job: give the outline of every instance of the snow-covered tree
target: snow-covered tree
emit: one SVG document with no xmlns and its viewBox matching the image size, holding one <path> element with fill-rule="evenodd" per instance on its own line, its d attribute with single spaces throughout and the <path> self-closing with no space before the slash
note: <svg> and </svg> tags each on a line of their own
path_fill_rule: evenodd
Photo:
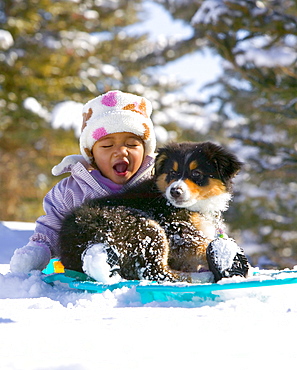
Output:
<svg viewBox="0 0 297 370">
<path fill-rule="evenodd" d="M 116 89 L 144 95 L 154 103 L 156 128 L 160 143 L 175 136 L 177 119 L 184 121 L 200 112 L 201 108 L 194 102 L 188 110 L 189 103 L 172 94 L 182 85 L 178 81 L 159 77 L 149 69 L 157 64 L 157 57 L 163 49 L 168 50 L 169 41 L 164 43 L 150 41 L 146 34 L 136 34 L 130 31 L 132 25 L 144 18 L 142 1 L 112 0 L 114 1 L 84 0 L 46 0 L 36 1 L 0 0 L 0 189 L 0 208 L 1 218 L 7 220 L 35 220 L 38 215 L 42 213 L 42 198 L 46 192 L 57 180 L 50 175 L 50 169 L 66 155 L 78 152 L 77 138 L 64 128 L 73 127 L 77 135 L 80 130 L 81 120 L 80 113 L 82 104 L 97 95 L 111 89 Z M 172 54 L 168 53 L 161 61 L 173 60 Z M 174 103 L 175 111 L 171 111 Z"/>
<path fill-rule="evenodd" d="M 182 19 L 193 26 L 197 43 L 211 49 L 214 54 L 221 56 L 223 73 L 220 79 L 211 84 L 212 91 L 206 104 L 212 107 L 221 119 L 216 132 L 225 141 L 228 136 L 229 143 L 245 162 L 245 169 L 237 187 L 238 195 L 228 218 L 233 231 L 240 230 L 244 245 L 258 244 L 262 246 L 262 252 L 268 253 L 281 266 L 296 264 L 297 258 L 297 233 L 295 229 L 297 222 L 297 151 L 297 102 L 296 98 L 297 78 L 297 10 L 295 1 L 285 0 L 250 0 L 246 1 L 228 0 L 183 1 L 165 0 L 157 0 L 176 18 Z"/>
</svg>

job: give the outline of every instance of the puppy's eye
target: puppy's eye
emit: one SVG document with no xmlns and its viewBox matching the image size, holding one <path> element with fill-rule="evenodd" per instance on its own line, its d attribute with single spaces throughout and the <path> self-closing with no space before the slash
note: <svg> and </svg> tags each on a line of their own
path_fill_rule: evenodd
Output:
<svg viewBox="0 0 297 370">
<path fill-rule="evenodd" d="M 176 171 L 172 169 L 169 171 L 171 177 L 172 176 L 176 176 L 177 175 L 177 171 Z"/>
<path fill-rule="evenodd" d="M 203 177 L 203 174 L 198 170 L 196 169 L 192 171 L 192 176 L 195 178 L 199 178 Z"/>
</svg>

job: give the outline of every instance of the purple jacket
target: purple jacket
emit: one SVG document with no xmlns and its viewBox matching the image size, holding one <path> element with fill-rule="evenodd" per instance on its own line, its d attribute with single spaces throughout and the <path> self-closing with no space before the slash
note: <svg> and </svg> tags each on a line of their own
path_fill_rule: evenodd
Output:
<svg viewBox="0 0 297 370">
<path fill-rule="evenodd" d="M 60 249 L 58 243 L 58 233 L 63 219 L 68 212 L 75 207 L 80 206 L 85 200 L 113 194 L 118 191 L 122 191 L 151 177 L 154 164 L 154 159 L 147 156 L 139 170 L 127 184 L 123 186 L 118 186 L 110 181 L 99 181 L 103 178 L 98 171 L 88 171 L 83 164 L 79 162 L 70 166 L 60 173 L 71 172 L 70 176 L 63 179 L 52 188 L 44 198 L 43 204 L 45 215 L 40 217 L 36 221 L 35 233 L 31 236 L 29 244 L 44 244 L 50 247 L 52 257 L 60 256 Z"/>
</svg>

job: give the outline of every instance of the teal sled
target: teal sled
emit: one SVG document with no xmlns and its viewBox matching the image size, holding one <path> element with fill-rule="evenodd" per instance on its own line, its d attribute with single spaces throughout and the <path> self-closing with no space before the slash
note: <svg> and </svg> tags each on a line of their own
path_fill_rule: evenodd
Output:
<svg viewBox="0 0 297 370">
<path fill-rule="evenodd" d="M 112 291 L 123 288 L 134 289 L 138 293 L 143 304 L 155 301 L 160 301 L 164 302 L 173 300 L 181 302 L 200 300 L 198 301 L 215 300 L 221 296 L 224 291 L 241 290 L 251 288 L 259 288 L 291 285 L 297 283 L 297 270 L 256 270 L 251 277 L 244 279 L 224 279 L 218 283 L 201 283 L 197 284 L 183 283 L 161 283 L 149 281 L 140 281 L 136 280 L 122 281 L 115 284 L 105 284 L 97 282 L 85 274 L 65 269 L 64 272 L 56 273 L 50 265 L 43 272 L 43 280 L 47 283 L 55 286 L 59 286 L 74 290 L 78 292 L 99 293 L 103 293 L 106 291 Z"/>
</svg>

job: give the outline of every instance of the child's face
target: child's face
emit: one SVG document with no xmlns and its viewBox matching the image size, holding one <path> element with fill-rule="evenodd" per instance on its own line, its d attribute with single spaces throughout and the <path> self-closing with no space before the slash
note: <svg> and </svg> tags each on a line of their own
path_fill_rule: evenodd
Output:
<svg viewBox="0 0 297 370">
<path fill-rule="evenodd" d="M 95 162 L 102 175 L 108 178 L 116 184 L 126 184 L 136 172 L 137 172 L 141 165 L 144 157 L 144 144 L 141 138 L 131 133 L 124 132 L 122 133 L 116 133 L 107 135 L 98 140 L 94 145 L 92 151 Z"/>
</svg>

